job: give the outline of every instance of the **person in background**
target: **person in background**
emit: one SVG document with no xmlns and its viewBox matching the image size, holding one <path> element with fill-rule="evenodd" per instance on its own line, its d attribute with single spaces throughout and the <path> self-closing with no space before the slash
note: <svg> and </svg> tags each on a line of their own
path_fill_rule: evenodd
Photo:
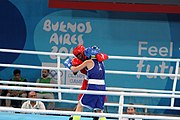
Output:
<svg viewBox="0 0 180 120">
<path fill-rule="evenodd" d="M 40 101 L 35 101 L 29 100 L 25 102 L 24 102 L 21 107 L 21 109 L 37 109 L 46 110 L 44 103 Z M 33 98 L 31 99 L 37 98 L 37 93 L 33 91 L 32 91 L 28 93 L 28 98 Z"/>
<path fill-rule="evenodd" d="M 0 96 L 6 96 L 7 94 L 7 90 L 4 90 L 0 89 Z M 0 106 L 5 106 L 5 99 L 0 99 Z M 4 86 L 3 85 L 5 84 L 0 83 L 0 85 Z M 1 82 L 1 78 L 0 80 Z"/>
<path fill-rule="evenodd" d="M 2 91 L 0 88 L 0 96 L 2 96 L 3 89 Z M 2 106 L 2 99 L 0 99 L 0 106 Z M 2 85 L 1 82 L 0 85 Z"/>
<path fill-rule="evenodd" d="M 0 96 L 6 96 L 7 92 L 7 90 L 4 90 L 0 89 Z M 4 99 L 0 99 L 0 106 L 5 106 L 5 100 Z M 5 84 L 0 83 L 0 85 L 4 86 L 3 85 Z M 0 77 L 0 82 L 2 80 Z"/>
<path fill-rule="evenodd" d="M 126 111 L 128 113 L 126 114 L 135 115 L 136 113 L 136 109 L 133 107 L 128 107 Z M 141 120 L 143 119 L 137 118 L 124 118 L 121 120 Z M 132 103 L 129 105 L 134 105 Z"/>
<path fill-rule="evenodd" d="M 26 98 L 27 96 L 27 91 L 15 90 L 8 90 L 7 95 L 5 96 L 10 97 L 22 97 Z M 27 82 L 27 80 L 25 78 L 21 77 L 21 71 L 19 69 L 15 69 L 13 72 L 13 78 L 12 78 L 8 81 L 23 82 Z M 9 107 L 15 107 L 20 108 L 22 104 L 23 101 L 17 100 L 13 100 L 7 99 L 6 102 L 6 106 Z M 12 85 L 15 86 L 21 86 L 23 85 L 14 84 L 16 85 Z"/>
<path fill-rule="evenodd" d="M 42 72 L 42 77 L 37 80 L 36 82 L 38 83 L 51 84 L 55 84 L 56 83 L 54 79 L 53 81 L 53 79 L 49 77 L 49 72 L 51 72 L 47 69 L 43 69 Z M 48 99 L 54 99 L 54 94 L 50 92 L 38 92 L 37 94 L 37 98 Z M 55 107 L 55 103 L 53 102 L 49 102 L 48 106 L 47 107 L 48 110 L 53 110 Z M 51 87 L 46 87 L 42 86 L 44 87 L 41 86 L 41 88 L 49 88 Z"/>
</svg>

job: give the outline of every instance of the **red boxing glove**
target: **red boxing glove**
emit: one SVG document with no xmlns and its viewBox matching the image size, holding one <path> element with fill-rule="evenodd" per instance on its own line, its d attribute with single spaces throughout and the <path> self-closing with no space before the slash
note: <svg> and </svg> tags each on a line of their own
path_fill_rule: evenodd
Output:
<svg viewBox="0 0 180 120">
<path fill-rule="evenodd" d="M 72 61 L 72 66 L 77 66 L 83 63 L 82 61 L 77 58 L 73 58 Z"/>
<path fill-rule="evenodd" d="M 104 102 L 107 102 L 108 101 L 108 97 L 106 96 L 105 95 Z"/>
<path fill-rule="evenodd" d="M 108 55 L 103 53 L 99 53 L 96 55 L 96 59 L 99 61 L 97 62 L 101 62 L 108 59 Z"/>
<path fill-rule="evenodd" d="M 87 75 L 87 71 L 84 67 L 84 69 L 80 70 L 81 73 Z"/>
<path fill-rule="evenodd" d="M 84 79 L 81 87 L 81 90 L 86 90 L 87 88 L 88 80 L 86 79 Z M 83 94 L 81 94 L 78 96 L 78 100 L 80 100 Z"/>
</svg>

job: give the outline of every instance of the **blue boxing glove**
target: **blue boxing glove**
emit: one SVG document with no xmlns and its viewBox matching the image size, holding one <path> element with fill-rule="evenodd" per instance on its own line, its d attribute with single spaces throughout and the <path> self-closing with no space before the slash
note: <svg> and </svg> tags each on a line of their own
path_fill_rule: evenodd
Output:
<svg viewBox="0 0 180 120">
<path fill-rule="evenodd" d="M 85 49 L 84 54 L 89 58 L 91 58 L 91 56 L 94 57 L 99 53 L 100 53 L 100 49 L 96 46 L 91 46 L 93 47 L 89 47 Z"/>
<path fill-rule="evenodd" d="M 64 65 L 70 69 L 71 70 L 72 63 L 72 59 L 70 58 L 69 58 L 65 60 Z"/>
</svg>

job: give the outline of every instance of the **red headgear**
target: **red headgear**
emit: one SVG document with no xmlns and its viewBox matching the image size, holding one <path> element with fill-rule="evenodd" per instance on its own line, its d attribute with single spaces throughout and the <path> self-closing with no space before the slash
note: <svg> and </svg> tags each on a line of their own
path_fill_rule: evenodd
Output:
<svg viewBox="0 0 180 120">
<path fill-rule="evenodd" d="M 73 53 L 77 58 L 80 53 L 84 58 L 84 59 L 88 58 L 84 55 L 85 47 L 81 44 L 78 45 L 78 46 L 74 48 Z"/>
</svg>

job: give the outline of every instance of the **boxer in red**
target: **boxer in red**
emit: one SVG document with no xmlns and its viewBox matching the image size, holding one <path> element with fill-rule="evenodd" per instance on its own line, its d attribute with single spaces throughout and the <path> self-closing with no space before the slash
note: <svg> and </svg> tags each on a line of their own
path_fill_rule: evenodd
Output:
<svg viewBox="0 0 180 120">
<path fill-rule="evenodd" d="M 87 60 L 87 58 L 84 54 L 85 48 L 84 46 L 80 44 L 79 46 L 78 44 L 78 46 L 74 48 L 73 53 L 77 58 L 73 58 L 72 61 L 72 66 L 77 66 L 81 64 L 82 64 L 83 61 Z M 82 83 L 81 90 L 86 90 L 87 86 L 88 80 L 85 78 Z M 81 73 L 86 75 L 87 73 L 86 68 L 85 68 L 80 71 Z M 78 102 L 82 96 L 82 95 L 81 93 L 78 97 Z"/>
</svg>

